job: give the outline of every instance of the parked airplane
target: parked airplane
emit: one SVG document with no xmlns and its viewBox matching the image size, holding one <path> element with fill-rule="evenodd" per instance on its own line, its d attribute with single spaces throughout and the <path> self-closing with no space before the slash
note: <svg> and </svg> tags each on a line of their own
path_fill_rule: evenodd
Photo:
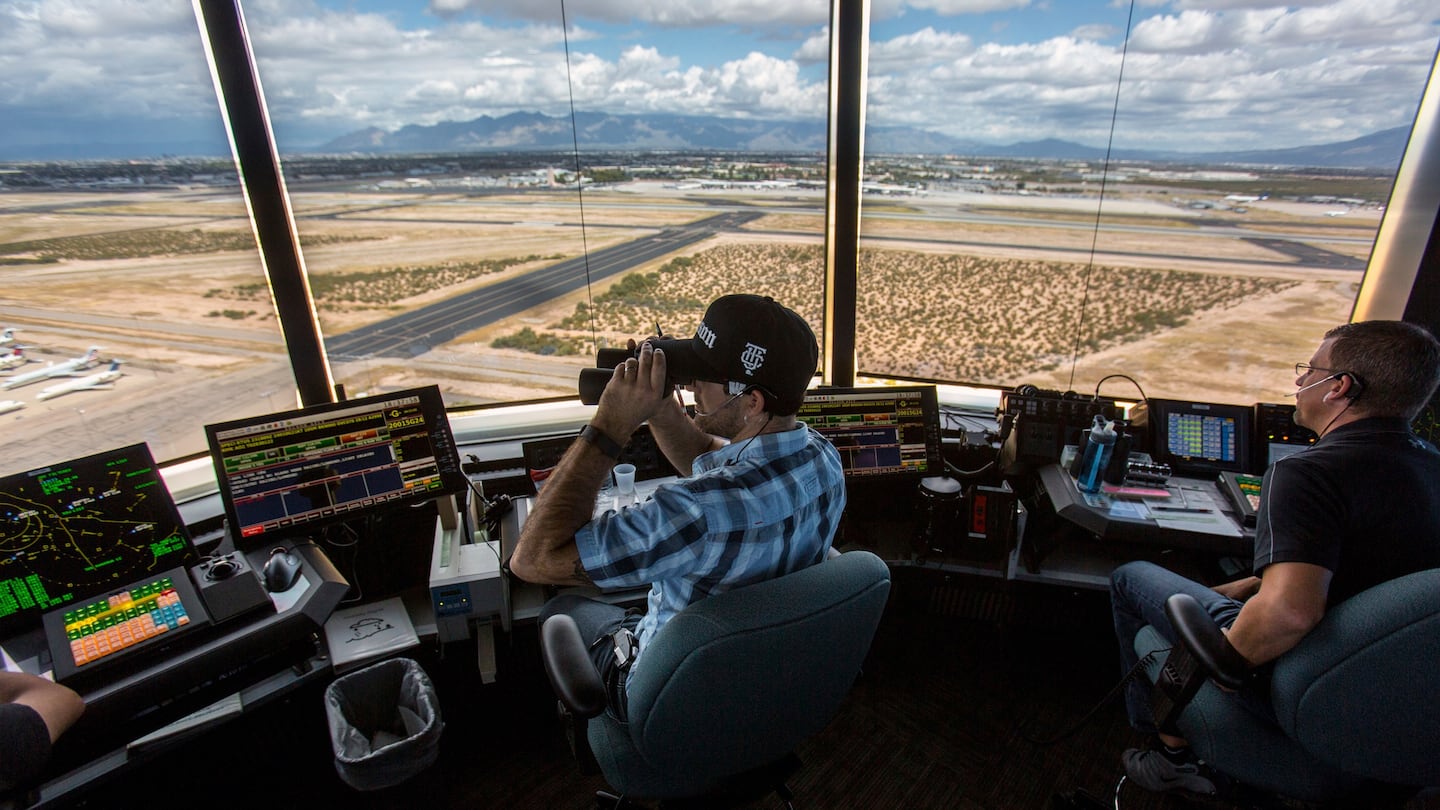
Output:
<svg viewBox="0 0 1440 810">
<path fill-rule="evenodd" d="M 44 389 L 36 396 L 39 401 L 78 391 L 113 388 L 113 382 L 124 374 L 119 369 L 121 360 L 114 360 L 106 371 L 94 374 L 81 378 L 64 382 Z"/>
<path fill-rule="evenodd" d="M 0 402 L 0 414 L 7 413 L 26 407 L 25 403 L 17 400 L 4 400 Z"/>
<path fill-rule="evenodd" d="M 16 347 L 10 354 L 0 355 L 0 370 L 8 370 L 25 364 L 29 360 L 24 357 L 22 348 Z"/>
<path fill-rule="evenodd" d="M 54 377 L 69 376 L 75 376 L 76 372 L 88 368 L 98 360 L 99 347 L 91 347 L 84 356 L 65 361 L 57 364 L 52 363 L 43 368 L 10 377 L 0 384 L 0 389 L 7 390 Z"/>
</svg>

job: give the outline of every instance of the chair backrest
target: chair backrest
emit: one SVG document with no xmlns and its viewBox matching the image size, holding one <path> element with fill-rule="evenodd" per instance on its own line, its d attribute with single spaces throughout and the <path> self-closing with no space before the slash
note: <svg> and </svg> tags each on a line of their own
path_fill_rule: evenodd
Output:
<svg viewBox="0 0 1440 810">
<path fill-rule="evenodd" d="M 852 551 L 795 573 L 707 598 L 685 609 L 670 620 L 647 646 L 628 685 L 629 732 L 636 748 L 652 768 L 718 774 L 739 772 L 775 760 L 829 722 L 859 673 L 889 596 L 889 571 L 883 562 L 870 552 Z"/>
<path fill-rule="evenodd" d="M 1271 690 L 1277 721 L 1286 734 L 1317 757 L 1348 773 L 1398 784 L 1440 786 L 1440 708 L 1435 704 L 1440 693 L 1440 568 L 1400 577 L 1369 589 L 1332 608 L 1300 644 L 1276 662 Z"/>
</svg>

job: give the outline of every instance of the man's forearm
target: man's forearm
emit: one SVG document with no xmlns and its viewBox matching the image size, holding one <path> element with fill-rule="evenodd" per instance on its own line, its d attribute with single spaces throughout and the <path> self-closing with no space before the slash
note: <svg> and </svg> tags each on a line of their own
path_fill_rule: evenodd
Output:
<svg viewBox="0 0 1440 810">
<path fill-rule="evenodd" d="M 1261 665 L 1278 657 L 1292 648 L 1309 632 L 1313 625 L 1294 614 L 1252 599 L 1225 633 L 1231 644 L 1252 667 Z"/>
<path fill-rule="evenodd" d="M 582 439 L 574 442 L 546 481 L 523 527 L 510 567 L 522 579 L 541 584 L 588 584 L 589 578 L 580 564 L 574 537 L 576 532 L 592 519 L 596 495 L 605 477 L 609 474 L 614 462 L 591 443 Z M 623 443 L 623 437 L 612 437 L 618 443 Z"/>
</svg>

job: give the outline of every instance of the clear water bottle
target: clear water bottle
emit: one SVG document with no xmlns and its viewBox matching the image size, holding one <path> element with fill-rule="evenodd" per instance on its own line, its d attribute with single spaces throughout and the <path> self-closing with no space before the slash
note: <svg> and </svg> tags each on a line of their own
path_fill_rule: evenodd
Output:
<svg viewBox="0 0 1440 810">
<path fill-rule="evenodd" d="M 1105 421 L 1100 415 L 1096 415 L 1084 451 L 1078 481 L 1079 490 L 1089 493 L 1099 492 L 1116 443 L 1117 437 L 1113 421 Z"/>
</svg>

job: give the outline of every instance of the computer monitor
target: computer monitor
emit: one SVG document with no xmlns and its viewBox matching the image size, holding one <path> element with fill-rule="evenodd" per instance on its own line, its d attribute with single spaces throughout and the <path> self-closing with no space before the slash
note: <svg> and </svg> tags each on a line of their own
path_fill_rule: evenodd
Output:
<svg viewBox="0 0 1440 810">
<path fill-rule="evenodd" d="M 73 604 L 158 573 L 193 563 L 197 556 L 183 520 L 158 471 L 148 446 L 141 443 L 0 478 L 0 638 L 39 628 L 46 611 Z"/>
<path fill-rule="evenodd" d="M 1258 474 L 1280 459 L 1309 447 L 1318 440 L 1317 433 L 1294 423 L 1295 404 L 1256 403 L 1254 407 L 1256 429 L 1254 455 L 1251 470 Z"/>
<path fill-rule="evenodd" d="M 239 548 L 246 549 L 395 506 L 405 505 L 463 492 L 467 485 L 439 389 L 431 386 L 205 426 L 205 431 L 215 469 L 226 520 Z"/>
<path fill-rule="evenodd" d="M 935 386 L 882 386 L 846 388 L 837 387 L 821 388 L 808 392 L 796 416 L 829 440 L 839 452 L 845 477 L 849 479 L 871 479 L 944 475 L 944 467 L 938 402 Z"/>
<path fill-rule="evenodd" d="M 1176 474 L 1208 478 L 1217 476 L 1221 471 L 1244 472 L 1250 468 L 1253 430 L 1253 412 L 1250 406 L 1154 399 L 1146 401 L 1153 438 L 1152 455 L 1156 461 L 1169 465 Z"/>
</svg>

